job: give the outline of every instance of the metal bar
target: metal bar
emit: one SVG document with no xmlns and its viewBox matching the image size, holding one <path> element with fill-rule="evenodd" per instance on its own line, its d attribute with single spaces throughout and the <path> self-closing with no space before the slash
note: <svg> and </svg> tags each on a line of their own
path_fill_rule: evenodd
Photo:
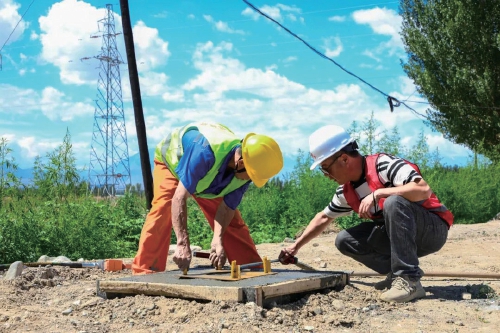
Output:
<svg viewBox="0 0 500 333">
<path fill-rule="evenodd" d="M 263 265 L 263 262 L 254 262 L 256 263 L 252 263 L 241 265 L 240 264 L 240 269 L 246 269 L 261 266 Z M 269 261 L 272 263 L 277 262 L 279 262 L 279 259 L 274 259 Z"/>
</svg>

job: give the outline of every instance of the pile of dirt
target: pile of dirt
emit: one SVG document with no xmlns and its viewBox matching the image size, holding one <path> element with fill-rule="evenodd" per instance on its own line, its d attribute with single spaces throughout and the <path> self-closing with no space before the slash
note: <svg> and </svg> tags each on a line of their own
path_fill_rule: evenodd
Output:
<svg viewBox="0 0 500 333">
<path fill-rule="evenodd" d="M 425 278 L 421 281 L 428 294 L 425 299 L 403 304 L 382 303 L 372 285 L 384 277 L 351 277 L 351 284 L 340 291 L 327 290 L 307 295 L 292 303 L 286 304 L 271 304 L 264 309 L 253 303 L 244 304 L 220 301 L 207 302 L 140 295 L 105 300 L 96 295 L 96 281 L 130 276 L 130 269 L 119 272 L 104 272 L 95 268 L 75 269 L 66 267 L 48 266 L 24 269 L 23 274 L 12 281 L 1 281 L 0 286 L 0 332 L 118 332 L 253 332 L 385 332 L 389 331 L 408 332 L 500 332 L 500 279 Z M 438 253 L 422 258 L 421 267 L 428 272 L 447 272 L 492 273 L 499 272 L 500 252 L 500 220 L 482 224 L 453 226 L 446 246 Z M 333 246 L 336 232 L 315 239 L 298 253 L 300 260 L 321 270 L 367 271 L 364 267 L 339 253 Z M 274 258 L 287 243 L 258 245 L 259 254 Z M 195 258 L 193 264 L 206 265 L 206 259 Z M 173 270 L 175 266 L 169 259 L 168 268 Z M 278 264 L 272 264 L 276 268 L 284 268 Z"/>
</svg>

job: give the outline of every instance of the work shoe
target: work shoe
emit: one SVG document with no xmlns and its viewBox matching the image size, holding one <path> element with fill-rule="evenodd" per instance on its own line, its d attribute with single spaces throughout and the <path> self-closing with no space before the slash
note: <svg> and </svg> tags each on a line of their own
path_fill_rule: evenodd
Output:
<svg viewBox="0 0 500 333">
<path fill-rule="evenodd" d="M 374 288 L 377 290 L 382 290 L 390 288 L 396 276 L 391 272 L 386 276 L 386 278 L 385 279 L 374 284 Z"/>
<path fill-rule="evenodd" d="M 407 276 L 399 276 L 394 279 L 392 284 L 391 289 L 385 292 L 380 295 L 380 299 L 387 302 L 408 302 L 414 299 L 425 297 L 426 294 L 418 278 L 411 278 Z"/>
</svg>

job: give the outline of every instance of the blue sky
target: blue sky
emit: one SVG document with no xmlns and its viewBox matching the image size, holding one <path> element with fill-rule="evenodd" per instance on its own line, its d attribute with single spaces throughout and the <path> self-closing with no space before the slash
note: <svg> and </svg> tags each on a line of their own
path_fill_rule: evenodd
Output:
<svg viewBox="0 0 500 333">
<path fill-rule="evenodd" d="M 379 133 L 398 125 L 403 144 L 409 147 L 420 131 L 424 130 L 430 149 L 438 148 L 446 165 L 465 165 L 471 151 L 448 141 L 425 125 L 422 119 L 405 107 L 396 108 L 391 114 L 385 97 L 313 52 L 274 23 L 257 14 L 242 1 L 233 0 L 187 1 L 129 0 L 149 147 L 153 147 L 173 128 L 192 121 L 211 120 L 225 124 L 242 137 L 248 132 L 266 133 L 278 141 L 286 157 L 285 170 L 292 169 L 298 149 L 307 150 L 308 135 L 324 124 L 336 124 L 348 128 L 354 120 L 365 121 L 372 112 L 381 125 Z M 35 0 L 1 52 L 3 69 L 0 73 L 0 136 L 8 139 L 18 165 L 23 168 L 32 167 L 36 155 L 40 156 L 60 145 L 68 128 L 79 166 L 88 166 L 93 125 L 99 62 L 91 57 L 99 55 L 102 40 L 89 36 L 98 34 L 98 21 L 105 16 L 105 2 L 68 0 L 59 1 Z M 401 19 L 398 14 L 398 1 L 289 1 L 275 2 L 256 0 L 251 2 L 341 65 L 383 91 L 402 100 L 423 101 L 401 68 L 401 59 L 406 59 L 399 33 Z M 4 44 L 32 0 L 0 0 L 0 46 Z M 125 63 L 121 68 L 123 97 L 130 157 L 137 153 L 138 149 L 127 67 Z M 122 32 L 119 1 L 114 4 L 116 31 Z M 117 41 L 122 58 L 127 61 L 123 40 L 119 37 Z M 425 105 L 407 102 L 419 112 L 425 114 Z"/>
</svg>

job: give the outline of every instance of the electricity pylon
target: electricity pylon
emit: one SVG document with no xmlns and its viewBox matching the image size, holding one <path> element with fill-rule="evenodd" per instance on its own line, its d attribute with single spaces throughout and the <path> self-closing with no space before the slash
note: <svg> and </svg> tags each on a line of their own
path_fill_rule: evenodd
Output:
<svg viewBox="0 0 500 333">
<path fill-rule="evenodd" d="M 123 62 L 116 45 L 116 36 L 121 33 L 115 33 L 115 27 L 112 4 L 106 4 L 106 17 L 98 21 L 100 35 L 91 36 L 91 38 L 102 37 L 101 53 L 94 57 L 100 61 L 96 103 L 91 148 L 89 172 L 89 182 L 91 193 L 107 196 L 111 196 L 124 193 L 131 181 L 128 148 L 123 105 L 120 72 L 119 67 Z"/>
</svg>

